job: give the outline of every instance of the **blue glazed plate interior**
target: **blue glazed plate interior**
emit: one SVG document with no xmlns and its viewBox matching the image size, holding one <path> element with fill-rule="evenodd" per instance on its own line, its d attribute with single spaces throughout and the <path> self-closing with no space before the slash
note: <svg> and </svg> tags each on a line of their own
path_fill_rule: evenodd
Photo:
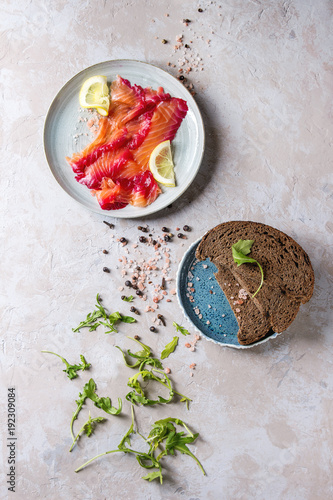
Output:
<svg viewBox="0 0 333 500">
<path fill-rule="evenodd" d="M 217 343 L 231 347 L 244 348 L 252 347 L 267 340 L 267 338 L 262 341 L 257 342 L 248 346 L 240 345 L 237 339 L 238 323 L 226 297 L 215 278 L 214 273 L 218 271 L 216 267 L 208 258 L 204 261 L 198 261 L 195 256 L 196 249 L 200 240 L 192 245 L 183 257 L 178 271 L 177 284 L 177 289 L 178 299 L 187 317 L 201 333 L 209 339 Z M 278 334 L 274 334 L 268 338 L 274 337 Z"/>
</svg>

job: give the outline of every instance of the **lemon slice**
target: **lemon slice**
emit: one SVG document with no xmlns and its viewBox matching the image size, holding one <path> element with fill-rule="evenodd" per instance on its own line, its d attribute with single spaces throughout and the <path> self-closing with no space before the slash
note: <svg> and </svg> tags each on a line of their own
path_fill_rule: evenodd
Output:
<svg viewBox="0 0 333 500">
<path fill-rule="evenodd" d="M 108 115 L 110 102 L 109 91 L 107 84 L 107 76 L 98 75 L 90 78 L 85 81 L 82 86 L 79 95 L 79 99 L 80 105 L 84 108 L 95 108 L 101 115 L 106 116 Z"/>
<path fill-rule="evenodd" d="M 165 186 L 171 187 L 175 187 L 174 163 L 172 157 L 170 141 L 168 140 L 159 144 L 153 151 L 150 156 L 149 163 L 149 167 L 152 173 L 155 180 Z"/>
</svg>

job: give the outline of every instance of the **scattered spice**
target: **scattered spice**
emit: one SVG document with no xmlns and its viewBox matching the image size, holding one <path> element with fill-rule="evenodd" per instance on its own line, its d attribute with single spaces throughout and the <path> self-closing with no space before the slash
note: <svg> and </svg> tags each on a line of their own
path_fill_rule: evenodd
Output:
<svg viewBox="0 0 333 500">
<path fill-rule="evenodd" d="M 166 39 L 163 39 L 161 40 L 162 44 L 167 44 L 168 43 Z"/>
<path fill-rule="evenodd" d="M 103 223 L 107 225 L 107 227 L 108 225 L 110 229 L 114 229 L 114 224 L 110 223 L 107 221 L 103 221 Z"/>
<path fill-rule="evenodd" d="M 183 227 L 183 231 L 187 232 L 190 231 L 190 227 L 188 225 L 184 225 Z"/>
<path fill-rule="evenodd" d="M 108 252 L 105 248 L 103 251 L 104 254 L 108 254 Z"/>
<path fill-rule="evenodd" d="M 109 268 L 105 267 L 103 267 L 103 272 L 110 273 L 110 272 Z"/>
<path fill-rule="evenodd" d="M 165 325 L 166 327 L 166 324 L 164 316 L 162 314 L 158 314 L 157 317 L 162 323 L 164 327 Z"/>
<path fill-rule="evenodd" d="M 151 326 L 150 329 L 151 332 L 156 332 L 156 328 L 153 326 Z"/>
</svg>

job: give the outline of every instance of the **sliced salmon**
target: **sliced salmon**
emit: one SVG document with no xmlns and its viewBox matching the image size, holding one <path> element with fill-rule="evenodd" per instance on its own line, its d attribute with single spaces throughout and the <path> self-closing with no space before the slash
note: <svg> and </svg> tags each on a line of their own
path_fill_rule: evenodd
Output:
<svg viewBox="0 0 333 500">
<path fill-rule="evenodd" d="M 152 152 L 157 145 L 166 140 L 173 140 L 187 112 L 187 105 L 184 100 L 172 97 L 160 87 L 156 90 L 149 88 L 143 88 L 137 85 L 131 85 L 129 81 L 119 77 L 111 83 L 111 102 L 109 112 L 109 116 L 100 118 L 98 131 L 95 139 L 79 153 L 75 153 L 71 158 L 66 158 L 74 172 L 76 180 L 91 189 L 102 209 L 107 210 L 113 210 L 122 208 L 128 204 L 141 207 L 146 206 L 153 202 L 161 192 L 149 169 L 149 159 Z"/>
</svg>

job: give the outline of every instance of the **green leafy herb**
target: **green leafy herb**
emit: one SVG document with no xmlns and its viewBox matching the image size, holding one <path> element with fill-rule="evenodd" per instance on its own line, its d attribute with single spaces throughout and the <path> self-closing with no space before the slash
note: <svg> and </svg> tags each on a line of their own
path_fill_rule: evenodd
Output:
<svg viewBox="0 0 333 500">
<path fill-rule="evenodd" d="M 55 353 L 50 351 L 42 350 L 44 351 L 40 351 L 44 353 L 49 353 L 54 355 L 58 357 L 65 363 L 66 367 L 67 368 L 63 370 L 67 375 L 69 379 L 73 379 L 78 377 L 77 371 L 81 370 L 83 371 L 90 368 L 91 364 L 87 362 L 83 355 L 79 355 L 82 363 L 80 364 L 71 365 L 67 360 L 58 354 Z"/>
<path fill-rule="evenodd" d="M 170 455 L 174 455 L 176 450 L 186 454 L 194 459 L 204 474 L 205 472 L 200 462 L 190 450 L 187 445 L 194 442 L 198 438 L 198 433 L 192 433 L 184 422 L 179 419 L 170 417 L 162 420 L 156 421 L 153 425 L 147 440 L 138 433 L 145 441 L 149 445 L 149 449 L 146 453 L 137 451 L 131 448 L 130 436 L 135 433 L 134 426 L 134 414 L 132 405 L 132 423 L 129 429 L 119 444 L 117 449 L 104 452 L 87 461 L 74 472 L 77 472 L 85 467 L 93 461 L 98 458 L 105 455 L 118 452 L 131 453 L 135 455 L 140 466 L 147 469 L 156 469 L 141 478 L 150 481 L 157 479 L 163 484 L 163 479 L 161 459 L 165 456 Z M 186 435 L 184 431 L 178 432 L 175 425 L 183 427 L 187 431 Z M 155 454 L 157 449 L 162 450 L 157 457 Z"/>
<path fill-rule="evenodd" d="M 177 329 L 175 330 L 181 333 L 186 336 L 186 335 L 190 335 L 190 332 L 186 329 L 180 325 L 175 322 L 173 322 L 173 326 Z"/>
<path fill-rule="evenodd" d="M 119 346 L 115 346 L 122 352 L 126 366 L 132 368 L 139 368 L 139 371 L 143 370 L 143 369 L 146 364 L 151 365 L 157 368 L 163 368 L 162 364 L 158 359 L 151 356 L 151 351 L 150 347 L 135 339 L 131 337 L 127 337 L 137 343 L 144 349 L 133 354 L 130 350 L 127 350 L 127 355 L 137 360 L 133 363 L 129 363 L 127 359 L 126 355 Z"/>
<path fill-rule="evenodd" d="M 170 379 L 163 371 L 163 365 L 159 359 L 152 357 L 150 347 L 133 338 L 127 337 L 135 341 L 144 349 L 133 354 L 130 350 L 127 350 L 127 355 L 118 346 L 116 346 L 122 353 L 126 366 L 133 368 L 138 368 L 138 372 L 133 376 L 129 378 L 128 384 L 133 390 L 126 395 L 126 399 L 134 404 L 149 405 L 168 403 L 172 400 L 175 394 L 181 396 L 180 401 L 186 403 L 187 409 L 191 399 L 184 395 L 174 390 Z M 154 381 L 159 383 L 169 390 L 169 397 L 165 398 L 159 395 L 157 400 L 148 398 L 139 380 L 140 377 L 143 382 Z M 136 359 L 135 363 L 130 363 L 126 355 Z M 146 366 L 151 366 L 150 371 Z"/>
<path fill-rule="evenodd" d="M 76 399 L 77 408 L 73 414 L 70 426 L 73 440 L 75 439 L 73 431 L 73 425 L 87 398 L 92 400 L 96 407 L 100 408 L 109 414 L 117 415 L 121 412 L 122 408 L 122 402 L 121 398 L 118 398 L 118 403 L 119 407 L 117 409 L 111 405 L 111 401 L 109 397 L 99 397 L 96 393 L 96 385 L 93 379 L 91 378 L 88 383 L 85 384 L 82 393 L 79 393 L 78 401 Z"/>
<path fill-rule="evenodd" d="M 120 321 L 126 323 L 132 323 L 136 321 L 135 318 L 128 316 L 122 316 L 119 312 L 115 312 L 111 314 L 108 314 L 105 309 L 100 302 L 98 293 L 96 299 L 95 311 L 87 315 L 86 319 L 81 322 L 72 332 L 78 332 L 81 328 L 88 327 L 90 332 L 96 330 L 98 326 L 102 325 L 107 328 L 106 334 L 114 332 L 118 332 L 117 331 L 114 324 Z"/>
<path fill-rule="evenodd" d="M 122 296 L 122 300 L 128 302 L 132 302 L 134 298 L 133 295 L 129 295 L 131 296 Z"/>
<path fill-rule="evenodd" d="M 232 253 L 235 263 L 239 266 L 245 263 L 254 263 L 258 265 L 261 273 L 261 281 L 259 286 L 255 293 L 251 296 L 254 298 L 261 288 L 263 284 L 264 279 L 264 275 L 263 270 L 259 262 L 254 259 L 246 256 L 251 252 L 252 247 L 254 240 L 240 240 L 232 246 Z"/>
<path fill-rule="evenodd" d="M 102 422 L 106 419 L 103 417 L 99 417 L 91 418 L 90 413 L 89 411 L 89 417 L 87 421 L 84 424 L 79 431 L 72 444 L 70 450 L 69 448 L 69 452 L 71 452 L 76 442 L 80 437 L 82 433 L 84 433 L 89 437 L 91 436 L 98 422 Z"/>
<path fill-rule="evenodd" d="M 168 357 L 176 348 L 178 344 L 179 337 L 178 336 L 174 336 L 172 341 L 167 344 L 161 353 L 161 359 L 164 359 Z"/>
</svg>

